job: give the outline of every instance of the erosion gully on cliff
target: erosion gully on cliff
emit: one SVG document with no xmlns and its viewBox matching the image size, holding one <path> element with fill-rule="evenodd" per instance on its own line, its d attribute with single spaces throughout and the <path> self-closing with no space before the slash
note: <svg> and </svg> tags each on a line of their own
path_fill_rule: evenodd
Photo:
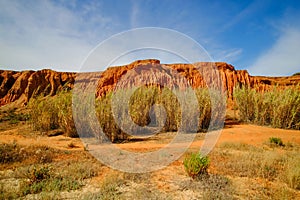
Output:
<svg viewBox="0 0 300 200">
<path fill-rule="evenodd" d="M 245 70 L 236 70 L 232 65 L 222 62 L 211 63 L 207 62 L 200 62 L 192 64 L 161 64 L 159 60 L 152 59 L 146 60 L 139 60 L 127 65 L 122 66 L 110 67 L 101 73 L 101 77 L 98 82 L 98 86 L 95 92 L 96 97 L 104 95 L 115 88 L 122 76 L 126 74 L 130 77 L 125 84 L 130 85 L 140 84 L 137 82 L 145 80 L 153 79 L 152 81 L 178 79 L 183 78 L 187 80 L 191 86 L 195 88 L 200 87 L 205 87 L 206 83 L 202 78 L 207 75 L 207 69 L 213 65 L 219 70 L 220 81 L 222 81 L 223 90 L 227 91 L 228 99 L 232 98 L 234 86 L 243 85 L 262 91 L 266 90 L 274 86 L 283 87 L 288 87 L 300 84 L 300 75 L 283 77 L 274 77 L 252 76 Z M 48 69 L 37 71 L 24 71 L 20 72 L 14 71 L 0 70 L 0 106 L 14 102 L 18 105 L 26 105 L 33 95 L 55 95 L 59 90 L 66 89 L 73 89 L 76 76 L 76 73 L 64 72 L 58 72 Z M 179 75 L 170 78 L 170 70 L 177 71 Z M 177 80 L 178 87 L 185 87 L 185 85 L 179 85 L 185 81 Z M 156 72 L 151 68 L 155 66 Z M 205 81 L 216 81 L 207 79 Z M 137 78 L 136 74 L 140 76 Z"/>
</svg>

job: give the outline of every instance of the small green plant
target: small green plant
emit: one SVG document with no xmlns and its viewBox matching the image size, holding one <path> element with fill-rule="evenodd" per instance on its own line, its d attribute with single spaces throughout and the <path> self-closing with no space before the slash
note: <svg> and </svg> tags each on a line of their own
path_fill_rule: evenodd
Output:
<svg viewBox="0 0 300 200">
<path fill-rule="evenodd" d="M 269 141 L 271 145 L 281 146 L 285 146 L 284 145 L 282 141 L 281 138 L 274 137 L 271 137 L 270 139 L 269 137 Z"/>
<path fill-rule="evenodd" d="M 190 177 L 191 177 L 194 179 L 199 176 L 205 174 L 207 174 L 207 170 L 210 162 L 208 157 L 207 156 L 203 156 L 199 153 L 193 153 L 186 157 L 183 163 L 186 171 Z"/>
</svg>

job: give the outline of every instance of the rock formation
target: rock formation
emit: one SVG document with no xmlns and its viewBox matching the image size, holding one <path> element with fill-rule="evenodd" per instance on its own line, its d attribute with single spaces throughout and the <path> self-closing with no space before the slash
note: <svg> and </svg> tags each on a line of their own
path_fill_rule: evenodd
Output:
<svg viewBox="0 0 300 200">
<path fill-rule="evenodd" d="M 30 71 L 17 72 L 13 71 L 6 71 L 0 70 L 0 106 L 13 102 L 24 105 L 28 103 L 30 99 L 33 95 L 51 95 L 51 96 L 55 95 L 57 91 L 64 88 L 71 89 L 73 86 L 76 74 L 72 73 L 58 72 L 50 70 Z"/>
<path fill-rule="evenodd" d="M 266 90 L 276 85 L 279 87 L 287 87 L 300 84 L 300 76 L 275 77 L 252 76 L 245 70 L 235 70 L 232 65 L 222 62 L 210 63 L 206 62 L 202 62 L 191 64 L 161 64 L 159 60 L 152 59 L 148 60 L 140 60 L 124 66 L 111 67 L 101 73 L 101 77 L 98 83 L 97 89 L 95 92 L 97 97 L 101 96 L 117 87 L 123 88 L 144 83 L 159 83 L 180 88 L 184 88 L 189 85 L 195 88 L 218 85 L 222 80 L 222 88 L 226 91 L 229 98 L 232 98 L 233 90 L 236 85 L 244 85 L 257 89 L 261 91 Z M 33 95 L 55 95 L 59 89 L 73 89 L 76 73 L 56 72 L 51 70 L 29 71 L 20 72 L 0 70 L 0 106 L 13 102 L 24 105 L 28 102 Z M 219 73 L 211 69 L 213 67 L 217 68 Z"/>
<path fill-rule="evenodd" d="M 300 76 L 275 77 L 252 76 L 245 70 L 235 70 L 232 65 L 222 62 L 211 63 L 207 62 L 202 62 L 191 64 L 160 64 L 160 60 L 150 60 L 136 61 L 128 65 L 115 67 L 110 67 L 101 74 L 101 78 L 98 84 L 96 96 L 101 96 L 117 87 L 123 88 L 127 86 L 128 87 L 142 83 L 153 82 L 165 83 L 167 86 L 171 82 L 181 89 L 187 87 L 185 79 L 192 88 L 202 87 L 207 87 L 222 86 L 224 91 L 226 91 L 229 98 L 233 98 L 233 91 L 235 86 L 240 85 L 238 86 L 244 85 L 262 91 L 268 90 L 274 86 L 281 87 L 286 87 L 300 84 Z"/>
</svg>

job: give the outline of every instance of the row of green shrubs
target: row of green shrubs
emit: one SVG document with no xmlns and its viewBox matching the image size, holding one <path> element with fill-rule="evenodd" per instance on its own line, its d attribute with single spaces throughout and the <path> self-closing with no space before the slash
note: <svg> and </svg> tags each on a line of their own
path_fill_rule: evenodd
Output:
<svg viewBox="0 0 300 200">
<path fill-rule="evenodd" d="M 239 113 L 240 120 L 247 122 L 263 125 L 271 126 L 277 128 L 293 129 L 300 130 L 300 86 L 293 87 L 286 89 L 281 89 L 274 87 L 272 90 L 264 92 L 258 92 L 257 90 L 246 87 L 242 86 L 244 87 L 234 89 L 234 99 L 238 109 Z"/>
</svg>

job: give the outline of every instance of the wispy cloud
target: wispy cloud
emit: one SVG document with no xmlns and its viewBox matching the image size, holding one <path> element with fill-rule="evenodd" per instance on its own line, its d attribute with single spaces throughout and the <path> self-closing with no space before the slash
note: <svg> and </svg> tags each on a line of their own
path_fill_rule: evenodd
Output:
<svg viewBox="0 0 300 200">
<path fill-rule="evenodd" d="M 240 11 L 237 15 L 233 16 L 232 16 L 231 20 L 230 20 L 222 26 L 219 30 L 219 32 L 222 32 L 228 29 L 244 20 L 244 19 L 249 17 L 254 14 L 258 11 L 264 6 L 264 2 L 255 0 L 257 1 L 255 1 L 251 2 L 247 7 Z"/>
<path fill-rule="evenodd" d="M 221 50 L 220 50 L 214 53 L 213 57 L 215 61 L 219 61 L 226 62 L 230 63 L 234 61 L 242 54 L 243 50 L 239 48 L 233 48 L 235 49 Z"/>
<path fill-rule="evenodd" d="M 250 73 L 256 75 L 269 75 L 273 76 L 284 75 L 290 75 L 296 72 L 300 71 L 300 58 L 299 54 L 300 50 L 300 29 L 290 28 L 282 30 L 281 35 L 272 47 L 267 51 L 260 55 L 249 70 Z"/>
<path fill-rule="evenodd" d="M 44 0 L 40 1 L 32 0 L 22 1 L 18 0 L 0 1 L 0 67 L 15 70 L 50 68 L 58 70 L 71 71 L 78 70 L 81 63 L 90 51 L 99 43 L 115 34 L 132 28 L 153 26 L 173 29 L 188 35 L 200 43 L 209 53 L 214 60 L 232 63 L 238 68 L 253 63 L 251 72 L 258 74 L 288 74 L 299 69 L 299 35 L 299 3 L 290 1 L 286 3 L 266 1 L 262 2 L 257 0 L 250 3 L 231 1 L 222 2 L 218 1 L 188 1 L 184 2 L 178 1 L 146 1 L 125 0 L 121 2 L 93 0 L 86 1 L 76 0 Z M 145 53 L 136 55 L 142 58 L 155 56 L 163 58 L 164 53 L 153 54 L 150 50 Z M 271 22 L 281 26 L 289 23 L 289 27 L 274 31 Z M 133 36 L 128 43 L 137 43 L 137 39 Z M 278 22 L 286 15 L 290 15 L 282 22 Z M 163 62 L 174 61 L 172 57 Z M 162 41 L 161 37 L 157 35 L 157 40 Z M 176 41 L 170 41 L 171 45 L 176 44 Z M 115 48 L 119 48 L 120 44 L 116 44 Z M 177 44 L 179 50 L 181 44 Z M 202 61 L 198 58 L 193 60 Z M 111 54 L 107 49 L 107 54 Z M 256 60 L 252 61 L 260 54 Z"/>
<path fill-rule="evenodd" d="M 138 20 L 139 10 L 139 6 L 138 1 L 132 0 L 131 3 L 132 5 L 130 17 L 130 22 L 131 28 L 135 28 L 138 27 Z"/>
<path fill-rule="evenodd" d="M 0 66 L 22 70 L 27 68 L 32 69 L 50 68 L 58 70 L 75 71 L 80 67 L 81 62 L 95 44 L 90 43 L 100 36 L 96 34 L 105 29 L 109 22 L 108 18 L 102 17 L 97 1 L 92 1 L 83 8 L 77 11 L 68 8 L 62 4 L 58 4 L 52 1 L 0 1 L 0 16 L 1 20 L 0 25 Z M 72 2 L 74 7 L 76 7 L 76 3 Z M 93 11 L 94 15 L 89 16 Z"/>
<path fill-rule="evenodd" d="M 172 63 L 177 62 L 182 63 L 192 63 L 200 61 L 211 61 L 210 58 L 203 49 L 192 40 L 184 35 L 177 32 L 166 29 L 156 28 L 141 28 L 128 31 L 111 38 L 103 43 L 91 53 L 85 64 L 85 71 L 99 71 L 98 66 L 102 66 L 103 69 L 111 65 L 121 65 L 130 63 L 138 59 L 146 59 L 153 58 L 160 59 L 162 63 Z"/>
</svg>

